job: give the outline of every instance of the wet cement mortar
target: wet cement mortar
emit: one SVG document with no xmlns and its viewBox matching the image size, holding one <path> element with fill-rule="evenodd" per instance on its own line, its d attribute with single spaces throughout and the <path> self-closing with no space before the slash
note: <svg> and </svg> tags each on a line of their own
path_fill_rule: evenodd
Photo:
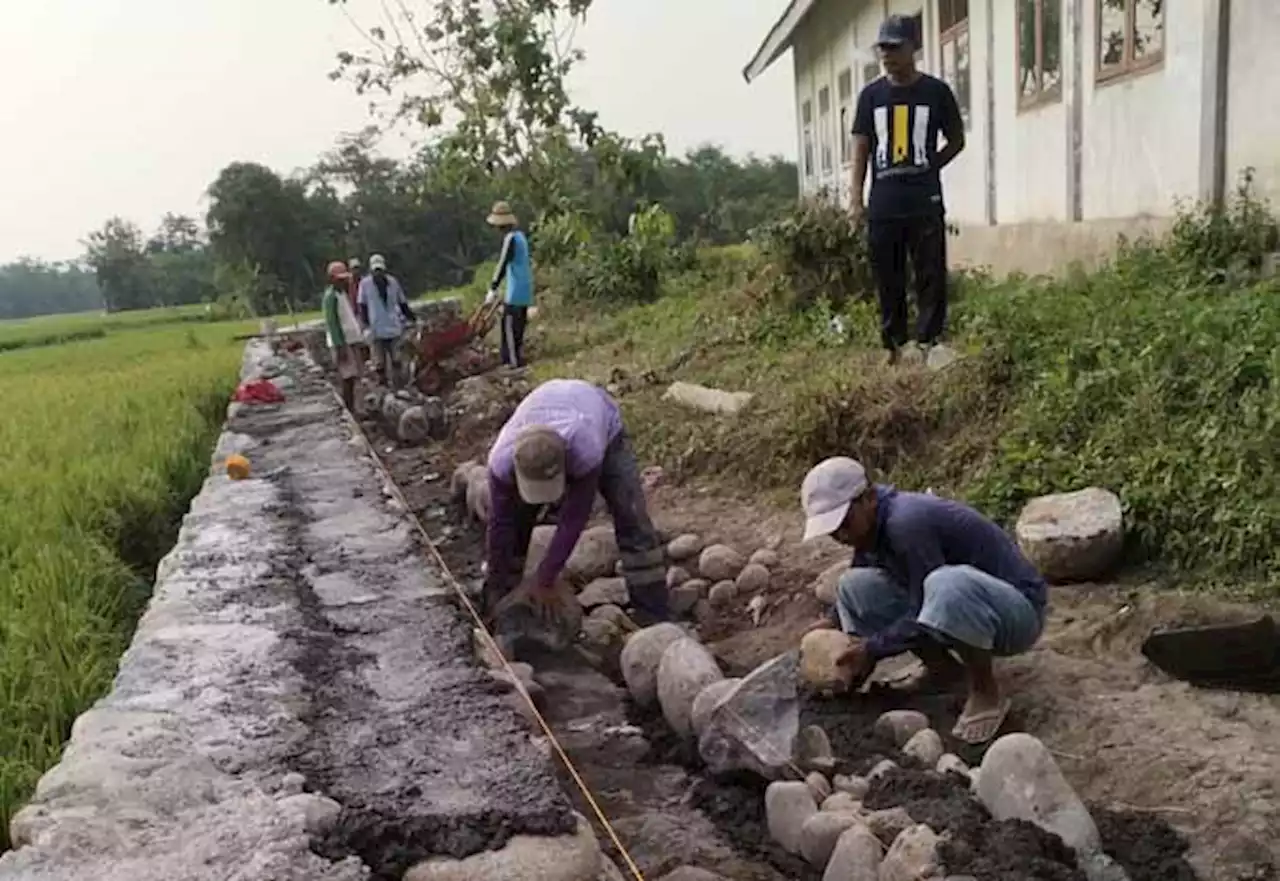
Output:
<svg viewBox="0 0 1280 881">
<path fill-rule="evenodd" d="M 538 751 L 491 681 L 469 661 L 470 630 L 441 584 L 423 591 L 424 561 L 405 524 L 381 512 L 379 520 L 343 523 L 354 499 L 373 499 L 383 506 L 378 478 L 368 466 L 323 470 L 298 463 L 296 443 L 289 444 L 292 455 L 274 464 L 270 451 L 285 435 L 316 437 L 330 449 L 347 444 L 348 430 L 339 426 L 341 411 L 323 378 L 298 369 L 289 409 L 247 406 L 229 422 L 228 429 L 258 438 L 267 444 L 254 466 L 272 474 L 286 501 L 278 516 L 289 521 L 290 553 L 275 563 L 282 577 L 295 585 L 305 623 L 291 638 L 297 649 L 295 664 L 312 686 L 308 735 L 289 764 L 305 776 L 307 789 L 337 801 L 343 810 L 334 828 L 312 846 L 321 856 L 336 860 L 355 854 L 370 868 L 373 881 L 391 881 L 428 856 L 462 857 L 501 846 L 514 834 L 570 835 L 575 827 L 572 808 L 544 755 Z M 353 527 L 369 532 L 354 541 L 334 533 Z"/>
<path fill-rule="evenodd" d="M 820 881 L 822 872 L 775 844 L 768 833 L 764 804 L 765 781 L 750 774 L 713 777 L 706 774 L 693 743 L 675 736 L 657 711 L 634 706 L 620 681 L 612 680 L 579 659 L 564 656 L 531 659 L 547 692 L 545 716 L 641 872 L 653 878 L 682 865 L 697 865 L 738 881 Z M 912 818 L 947 836 L 940 855 L 948 875 L 967 875 L 985 881 L 1085 881 L 1070 849 L 1056 836 L 1024 821 L 995 821 L 970 792 L 967 777 L 943 777 L 914 763 L 872 729 L 885 710 L 913 708 L 924 712 L 944 736 L 960 708 L 961 698 L 951 695 L 904 698 L 884 689 L 849 700 L 804 700 L 801 723 L 821 725 L 840 759 L 837 773 L 864 774 L 882 759 L 891 758 L 902 767 L 874 783 L 864 803 L 872 811 L 902 806 Z M 362 423 L 416 515 L 422 518 L 452 573 L 472 588 L 480 584 L 483 530 L 449 501 L 448 477 L 459 462 L 482 458 L 486 448 L 474 426 L 468 426 L 469 443 L 461 447 L 439 444 L 417 449 L 399 447 L 373 419 Z M 1171 826 L 1156 816 L 1090 806 L 1106 851 L 1126 869 L 1132 881 L 1198 881 L 1184 856 L 1189 845 Z M 566 772 L 564 782 L 579 811 L 596 822 L 591 808 Z M 605 831 L 596 823 L 604 848 L 625 871 L 627 865 Z M 980 763 L 981 753 L 950 741 L 947 747 L 972 764 Z M 745 675 L 746 670 L 726 670 L 726 675 Z"/>
</svg>

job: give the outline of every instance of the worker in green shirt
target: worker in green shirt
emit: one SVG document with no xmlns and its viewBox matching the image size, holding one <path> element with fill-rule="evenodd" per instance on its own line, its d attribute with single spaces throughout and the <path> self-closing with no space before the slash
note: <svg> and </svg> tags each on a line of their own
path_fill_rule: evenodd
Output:
<svg viewBox="0 0 1280 881">
<path fill-rule="evenodd" d="M 350 274 L 345 263 L 341 261 L 332 261 L 327 268 L 328 285 L 323 295 L 322 304 L 327 343 L 334 361 L 341 382 L 342 398 L 348 410 L 354 413 L 356 384 L 361 371 L 360 361 L 355 348 L 362 340 L 361 330 L 350 301 L 347 290 Z"/>
</svg>

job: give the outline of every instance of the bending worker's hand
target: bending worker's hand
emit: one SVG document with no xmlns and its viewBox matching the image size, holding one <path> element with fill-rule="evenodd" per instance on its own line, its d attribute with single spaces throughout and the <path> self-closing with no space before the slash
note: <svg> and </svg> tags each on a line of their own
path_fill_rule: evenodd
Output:
<svg viewBox="0 0 1280 881">
<path fill-rule="evenodd" d="M 571 610 L 568 605 L 577 603 L 576 597 L 568 586 L 561 583 L 542 585 L 532 578 L 524 582 L 499 603 L 496 610 L 496 616 L 501 616 L 507 611 L 517 606 L 526 606 L 537 620 L 548 623 L 564 619 Z"/>
<path fill-rule="evenodd" d="M 866 648 L 865 640 L 854 638 L 850 647 L 835 661 L 838 665 L 847 669 L 856 683 L 870 674 L 874 666 L 872 659 Z"/>
<path fill-rule="evenodd" d="M 484 300 L 485 305 L 490 305 L 496 301 L 498 295 L 496 289 L 491 288 L 487 293 Z"/>
</svg>

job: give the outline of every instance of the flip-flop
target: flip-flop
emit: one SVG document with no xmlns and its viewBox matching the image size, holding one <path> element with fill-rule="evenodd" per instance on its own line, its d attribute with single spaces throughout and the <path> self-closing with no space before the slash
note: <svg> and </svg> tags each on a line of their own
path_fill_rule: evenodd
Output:
<svg viewBox="0 0 1280 881">
<path fill-rule="evenodd" d="M 1003 724 L 1011 706 L 1011 700 L 1007 697 L 1001 699 L 998 705 L 993 709 L 969 715 L 961 715 L 951 732 L 954 737 L 971 746 L 983 745 L 993 739 Z"/>
</svg>

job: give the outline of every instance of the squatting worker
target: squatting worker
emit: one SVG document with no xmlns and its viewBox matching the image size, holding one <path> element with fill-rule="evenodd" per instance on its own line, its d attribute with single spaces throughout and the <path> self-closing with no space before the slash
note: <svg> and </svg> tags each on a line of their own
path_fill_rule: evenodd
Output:
<svg viewBox="0 0 1280 881">
<path fill-rule="evenodd" d="M 965 677 L 969 695 L 952 734 L 970 745 L 988 742 L 998 732 L 1011 705 L 993 673 L 993 656 L 1009 656 L 1029 651 L 1042 632 L 1047 606 L 1047 584 L 1003 529 L 966 505 L 930 494 L 901 492 L 890 486 L 871 484 L 862 465 L 848 457 L 827 459 L 808 472 L 800 494 L 806 518 L 805 541 L 826 534 L 855 550 L 851 568 L 839 579 L 835 615 L 841 629 L 856 639 L 843 662 L 849 666 L 855 682 L 866 679 L 879 661 L 911 651 L 923 661 L 925 673 L 914 685 L 949 685 Z M 815 626 L 832 626 L 832 620 Z"/>
<path fill-rule="evenodd" d="M 585 381 L 557 379 L 540 384 L 521 402 L 496 439 L 488 458 L 491 509 L 487 534 L 486 608 L 491 610 L 522 580 L 531 537 L 542 506 L 560 503 L 556 528 L 546 554 L 529 582 L 521 585 L 534 598 L 550 595 L 589 519 L 598 492 L 603 497 L 614 526 L 622 567 L 637 622 L 644 626 L 669 619 L 664 550 L 648 513 L 638 465 L 615 401 L 602 389 Z"/>
<path fill-rule="evenodd" d="M 501 201 L 495 203 L 486 219 L 487 223 L 503 233 L 503 242 L 497 266 L 485 302 L 490 303 L 497 299 L 499 286 L 505 278 L 506 286 L 501 326 L 501 357 L 503 364 L 509 367 L 520 367 L 524 365 L 523 348 L 529 310 L 534 300 L 534 282 L 528 241 L 508 203 Z"/>
<path fill-rule="evenodd" d="M 416 321 L 399 280 L 387 272 L 386 258 L 380 254 L 374 254 L 369 261 L 370 274 L 361 281 L 358 293 L 358 304 L 361 320 L 371 331 L 373 355 L 376 370 L 383 384 L 392 387 L 398 385 L 400 378 L 399 343 L 407 325 Z"/>
<path fill-rule="evenodd" d="M 955 95 L 947 83 L 917 70 L 914 57 L 920 43 L 913 19 L 896 15 L 888 17 L 879 30 L 877 47 L 885 75 L 866 85 L 859 94 L 852 131 L 854 144 L 852 202 L 855 218 L 866 217 L 870 258 L 878 289 L 882 342 L 893 364 L 908 343 L 907 264 L 910 259 L 915 283 L 918 312 L 913 353 L 936 344 L 945 329 L 948 294 L 945 213 L 940 173 L 965 147 L 964 123 Z M 864 210 L 863 197 L 869 162 L 872 170 L 869 200 Z M 942 150 L 938 146 L 939 132 L 946 141 Z"/>
<path fill-rule="evenodd" d="M 355 393 L 356 383 L 361 371 L 361 362 L 355 348 L 361 339 L 361 330 L 347 292 L 350 275 L 346 264 L 340 261 L 334 261 L 328 264 L 326 273 L 328 284 L 322 298 L 322 308 L 327 340 L 341 383 L 342 398 L 349 411 L 355 412 Z"/>
</svg>

